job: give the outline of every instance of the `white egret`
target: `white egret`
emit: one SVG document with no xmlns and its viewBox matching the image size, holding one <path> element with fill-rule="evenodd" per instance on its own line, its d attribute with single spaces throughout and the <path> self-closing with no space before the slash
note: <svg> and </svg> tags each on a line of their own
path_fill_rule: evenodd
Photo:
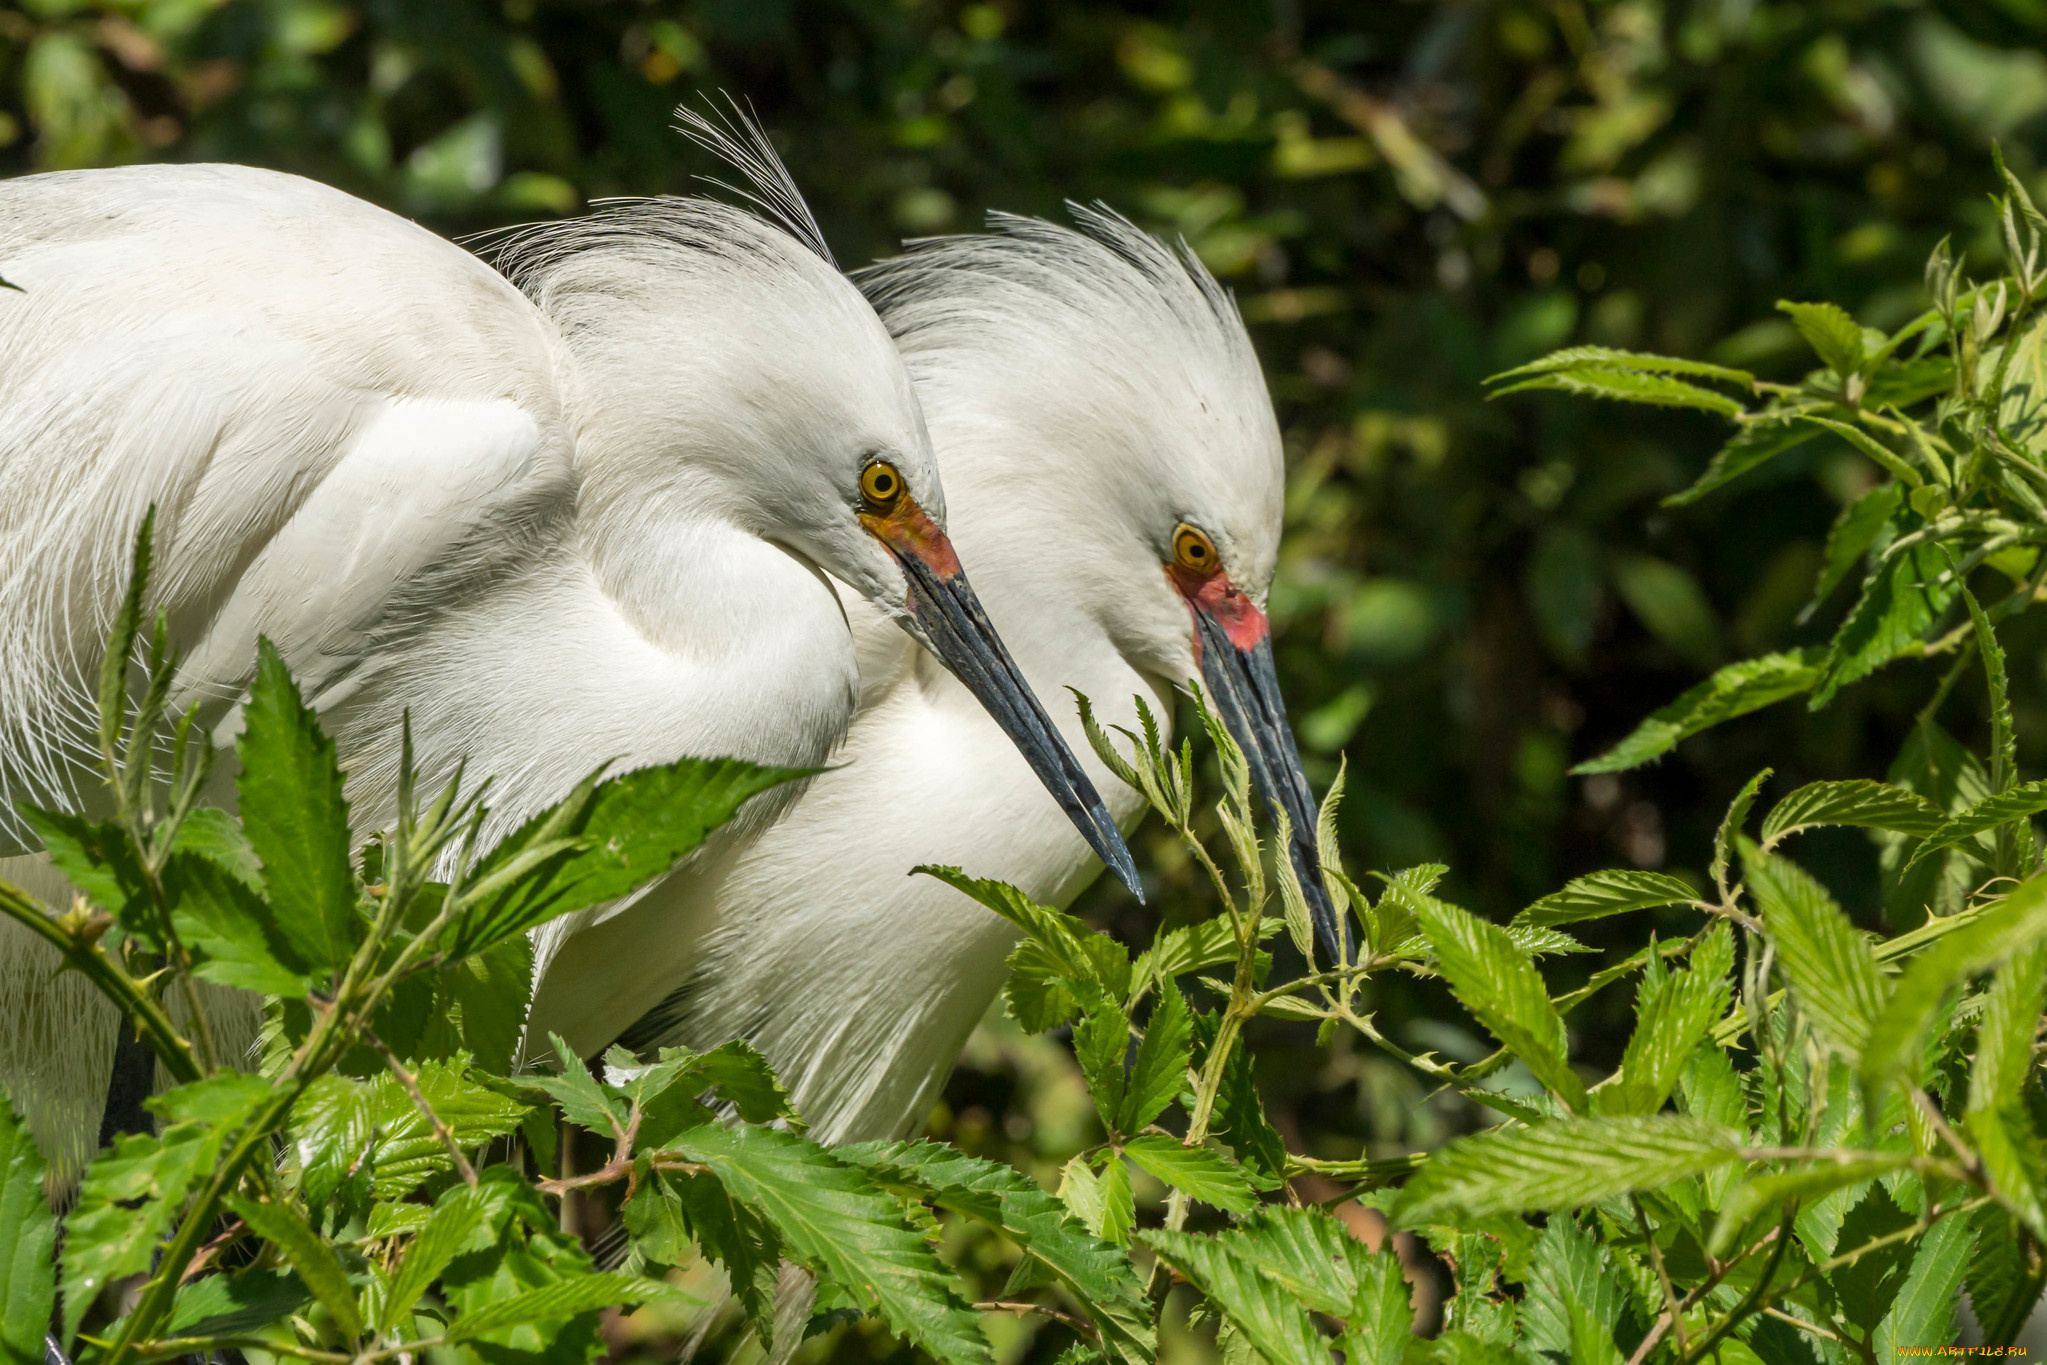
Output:
<svg viewBox="0 0 2047 1365">
<path fill-rule="evenodd" d="M 766 217 L 700 198 L 632 202 L 515 234 L 502 248 L 509 279 L 425 229 L 331 188 L 288 175 L 231 166 L 159 166 L 33 176 L 0 185 L 0 369 L 0 792 L 12 799 L 80 800 L 95 655 L 125 579 L 128 547 L 145 508 L 158 507 L 155 597 L 186 656 L 183 687 L 228 714 L 251 674 L 258 634 L 275 639 L 338 744 L 363 829 L 389 809 L 401 712 L 409 708 L 423 781 L 445 780 L 460 761 L 495 780 L 494 820 L 506 825 L 557 799 L 601 761 L 628 768 L 693 754 L 808 767 L 828 758 L 854 713 L 859 680 L 848 624 L 826 573 L 935 652 L 992 714 L 1094 848 L 1135 880 L 1114 822 L 993 632 L 946 538 L 944 500 L 916 399 L 891 340 L 858 290 L 834 267 L 796 191 L 757 131 L 697 122 L 696 133 L 750 174 Z M 0 1077 L 66 1163 L 88 1155 L 114 1044 L 113 1016 L 18 929 L 0 941 Z M 763 801 L 723 841 L 734 847 L 773 816 Z"/>
<path fill-rule="evenodd" d="M 1280 437 L 1256 357 L 1232 301 L 1198 262 L 1108 213 L 1077 209 L 1079 232 L 1035 220 L 998 216 L 989 235 L 932 240 L 858 275 L 905 354 L 952 498 L 952 530 L 1031 685 L 1080 688 L 1109 719 L 1135 726 L 1134 693 L 1168 716 L 1174 685 L 1201 675 L 1264 788 L 1300 832 L 1292 851 L 1327 950 L 1340 933 L 1314 854 L 1315 817 L 1273 676 L 1264 601 L 1275 567 L 1284 492 Z M 816 1134 L 832 1141 L 890 1137 L 915 1131 L 999 984 L 1016 934 L 1007 923 L 942 883 L 905 875 L 917 863 L 951 864 L 1012 882 L 1044 903 L 1066 905 L 1097 871 L 1084 843 L 1031 800 L 1029 774 L 954 681 L 891 638 L 879 614 L 847 595 L 862 668 L 863 704 L 837 760 L 760 839 L 682 870 L 628 906 L 551 926 L 528 1039 L 556 1031 L 586 1055 L 621 1037 L 632 1047 L 750 1038 L 775 1064 Z M 1141 797 L 1106 776 L 1065 707 L 1066 730 L 1123 825 L 1139 817 Z"/>
</svg>

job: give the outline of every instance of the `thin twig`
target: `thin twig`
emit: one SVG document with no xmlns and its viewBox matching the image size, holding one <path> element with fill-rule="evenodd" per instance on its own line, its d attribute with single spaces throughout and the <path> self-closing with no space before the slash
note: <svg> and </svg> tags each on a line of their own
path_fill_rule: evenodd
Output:
<svg viewBox="0 0 2047 1365">
<path fill-rule="evenodd" d="M 1670 1318 L 1680 1352 L 1688 1352 L 1687 1334 L 1683 1320 L 1683 1308 L 1671 1282 L 1662 1254 L 1647 1220 L 1646 1212 L 1638 1196 L 1631 1195 L 1630 1200 L 1652 1264 L 1661 1286 L 1666 1302 L 1666 1312 Z"/>
<path fill-rule="evenodd" d="M 987 1312 L 1012 1312 L 1020 1315 L 1037 1314 L 1054 1320 L 1098 1343 L 1100 1339 L 1099 1332 L 1091 1322 L 1048 1305 L 1022 1301 L 982 1301 L 972 1305 L 976 1310 Z"/>
</svg>

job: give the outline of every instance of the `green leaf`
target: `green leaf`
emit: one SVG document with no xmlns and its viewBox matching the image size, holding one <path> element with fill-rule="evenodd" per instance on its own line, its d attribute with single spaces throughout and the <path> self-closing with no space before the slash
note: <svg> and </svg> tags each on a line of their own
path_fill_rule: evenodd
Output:
<svg viewBox="0 0 2047 1365">
<path fill-rule="evenodd" d="M 357 891 L 350 855 L 349 814 L 333 742 L 322 733 L 312 709 L 306 707 L 274 644 L 260 640 L 257 675 L 243 709 L 244 729 L 237 746 L 241 767 L 237 782 L 244 829 L 260 862 L 277 930 L 311 970 L 334 969 L 349 962 L 362 927 L 357 911 Z"/>
<path fill-rule="evenodd" d="M 1776 949 L 1778 968 L 1783 971 L 1801 1008 L 1824 1037 L 1852 1059 L 1860 1056 L 1889 991 L 1867 942 L 1818 882 L 1789 860 L 1763 853 L 1744 839 L 1743 850 L 1749 884 L 1762 912 L 1763 927 Z"/>
<path fill-rule="evenodd" d="M 1126 1090 L 1125 1062 L 1130 1043 L 1128 1023 L 1121 1009 L 1098 992 L 1086 1000 L 1084 1017 L 1074 1030 L 1072 1038 L 1075 1055 L 1087 1083 L 1088 1090 L 1105 1125 L 1113 1131 L 1124 1106 Z"/>
<path fill-rule="evenodd" d="M 1234 927 L 1226 918 L 1217 917 L 1164 932 L 1153 947 L 1140 954 L 1132 969 L 1133 988 L 1141 993 L 1150 984 L 1236 960 L 1239 948 Z M 1280 919 L 1268 917 L 1258 926 L 1261 941 L 1274 937 L 1282 927 Z"/>
<path fill-rule="evenodd" d="M 494 1201 L 503 1197 L 499 1187 L 455 1184 L 437 1199 L 430 1219 L 410 1243 L 386 1291 L 377 1322 L 378 1332 L 389 1332 L 408 1318 L 413 1307 L 459 1252 L 485 1228 Z"/>
<path fill-rule="evenodd" d="M 1716 886 L 1724 886 L 1735 851 L 1736 842 L 1743 832 L 1750 809 L 1763 784 L 1773 775 L 1773 770 L 1766 767 L 1750 778 L 1731 801 L 1715 836 L 1714 855 L 1709 871 Z"/>
<path fill-rule="evenodd" d="M 1993 794 L 2006 792 L 2015 781 L 2016 765 L 2015 733 L 2010 703 L 2005 656 L 1991 622 L 1972 593 L 1963 586 L 1961 595 L 1971 617 L 1975 640 L 1984 663 L 1989 696 L 1992 727 L 1991 771 L 1990 781 Z"/>
<path fill-rule="evenodd" d="M 2047 1008 L 2047 945 L 2035 934 L 2014 933 L 2010 937 L 2020 940 L 1992 982 L 1977 1024 L 1975 1061 L 1970 1075 L 1968 1108 L 1974 1112 L 2017 1104 L 2037 1063 L 2034 1043 L 2043 1010 Z M 2042 879 L 2034 878 L 2012 894 L 2009 900 L 2029 899 L 2033 904 L 2016 911 L 2028 929 L 2036 925 Z"/>
<path fill-rule="evenodd" d="M 1582 1109 L 1586 1098 L 1583 1084 L 1568 1065 L 1565 1028 L 1529 955 L 1514 944 L 1506 931 L 1454 906 L 1427 895 L 1412 898 L 1423 931 L 1435 952 L 1438 968 L 1461 1003 L 1573 1110 Z"/>
<path fill-rule="evenodd" d="M 676 1296 L 679 1292 L 670 1286 L 636 1276 L 614 1273 L 596 1273 L 570 1276 L 491 1303 L 463 1315 L 450 1325 L 445 1335 L 450 1340 L 465 1340 L 518 1325 L 556 1323 L 585 1312 Z"/>
<path fill-rule="evenodd" d="M 1538 1351 L 1559 1360 L 1576 1361 L 1582 1357 L 1574 1349 L 1573 1307 L 1580 1309 L 1609 1343 L 1626 1304 L 1623 1281 L 1611 1258 L 1596 1240 L 1568 1218 L 1551 1217 L 1531 1260 L 1519 1321 L 1527 1342 Z"/>
<path fill-rule="evenodd" d="M 1907 873 L 1922 860 L 2016 820 L 2026 819 L 2047 809 L 2047 780 L 2039 780 L 1985 797 L 1960 814 L 1945 821 L 1923 839 L 1903 870 Z"/>
<path fill-rule="evenodd" d="M 1514 918 L 1516 926 L 1551 926 L 1598 918 L 1639 909 L 1695 903 L 1698 894 L 1687 882 L 1665 873 L 1608 869 L 1571 880 L 1565 887 L 1534 902 Z"/>
<path fill-rule="evenodd" d="M 218 1274 L 199 1277 L 180 1288 L 161 1334 L 166 1337 L 246 1335 L 285 1322 L 289 1317 L 302 1311 L 311 1297 L 302 1282 L 290 1270 L 255 1270 L 232 1275 Z"/>
<path fill-rule="evenodd" d="M 1633 555 L 1616 558 L 1611 567 L 1618 595 L 1651 633 L 1694 667 L 1710 670 L 1721 658 L 1718 623 L 1708 598 L 1693 576 L 1680 567 L 1649 556 Z"/>
<path fill-rule="evenodd" d="M 1282 1139 L 1267 1118 L 1256 1086 L 1253 1058 L 1248 1048 L 1234 1046 L 1226 1062 L 1211 1121 L 1210 1134 L 1222 1141 L 1251 1172 L 1274 1184 L 1284 1176 L 1287 1153 Z M 1194 1065 L 1203 1066 L 1215 1032 L 1214 1015 L 1207 1015 L 1197 1022 L 1198 1049 Z"/>
<path fill-rule="evenodd" d="M 1170 1105 L 1184 1089 L 1191 1056 L 1191 1031 L 1186 1003 L 1176 985 L 1169 978 L 1161 988 L 1159 1001 L 1150 1018 L 1135 1059 L 1115 1127 L 1121 1133 L 1139 1133 Z"/>
<path fill-rule="evenodd" d="M 68 1345 L 89 1305 L 111 1281 L 149 1269 L 154 1251 L 180 1210 L 195 1176 L 208 1167 L 220 1144 L 201 1124 L 177 1124 L 158 1135 L 132 1134 L 120 1136 L 112 1147 L 102 1151 L 87 1169 L 76 1204 L 66 1220 L 62 1257 L 64 1302 L 63 1339 Z"/>
<path fill-rule="evenodd" d="M 740 1118 L 752 1123 L 789 1121 L 801 1127 L 793 1101 L 768 1062 L 747 1040 L 731 1040 L 693 1059 L 688 1075 L 715 1090 L 719 1100 L 731 1105 Z"/>
<path fill-rule="evenodd" d="M 835 1149 L 835 1154 L 869 1171 L 886 1186 L 905 1181 L 939 1207 L 982 1222 L 1017 1244 L 1028 1260 L 1065 1286 L 1095 1322 L 1110 1350 L 1128 1365 L 1150 1365 L 1158 1349 L 1141 1283 L 1126 1254 L 1095 1236 L 1032 1179 L 1006 1164 L 969 1157 L 942 1143 L 864 1143 Z"/>
<path fill-rule="evenodd" d="M 1413 1308 L 1400 1261 L 1389 1246 L 1378 1253 L 1351 1259 L 1358 1273 L 1358 1284 L 1346 1317 L 1347 1327 L 1341 1341 L 1347 1365 L 1403 1365 L 1408 1345 L 1413 1339 Z"/>
<path fill-rule="evenodd" d="M 107 647 L 102 659 L 98 696 L 101 750 L 105 753 L 117 753 L 127 709 L 127 675 L 143 619 L 143 603 L 151 573 L 153 533 L 156 508 L 152 502 L 138 525 L 131 560 L 131 570 L 122 600 L 110 628 Z"/>
<path fill-rule="evenodd" d="M 620 1097 L 608 1094 L 566 1042 L 558 1034 L 550 1034 L 549 1038 L 560 1073 L 554 1075 L 536 1074 L 523 1079 L 552 1096 L 570 1121 L 603 1137 L 617 1139 L 625 1134 L 627 1115 L 625 1101 Z"/>
<path fill-rule="evenodd" d="M 311 965 L 283 929 L 275 912 L 258 894 L 223 864 L 190 852 L 173 852 L 166 864 L 163 877 L 173 902 L 172 921 L 182 941 L 200 953 L 193 974 L 203 979 L 263 994 L 299 998 L 311 990 Z"/>
<path fill-rule="evenodd" d="M 54 1260 L 56 1222 L 43 1193 L 47 1166 L 10 1099 L 0 1092 L 0 1360 L 7 1365 L 42 1365 L 55 1297 Z"/>
<path fill-rule="evenodd" d="M 372 1118 L 378 1137 L 375 1154 L 375 1195 L 384 1200 L 399 1198 L 433 1174 L 453 1169 L 445 1146 L 422 1113 L 394 1078 L 385 1073 L 372 1082 Z M 415 1083 L 461 1147 L 471 1150 L 490 1140 L 517 1132 L 528 1107 L 466 1078 L 466 1059 L 459 1057 L 450 1061 L 424 1060 L 415 1071 Z"/>
<path fill-rule="evenodd" d="M 1831 303 L 1802 303 L 1779 301 L 1776 308 L 1789 315 L 1795 326 L 1825 365 L 1844 379 L 1859 372 L 1866 358 L 1862 329 L 1846 311 Z"/>
<path fill-rule="evenodd" d="M 969 877 L 957 868 L 923 864 L 911 871 L 943 881 L 1017 927 L 1032 941 L 1040 945 L 1059 974 L 1075 984 L 1092 982 L 1118 1004 L 1128 997 L 1133 981 L 1128 951 L 1114 939 L 1090 930 L 1078 918 L 1033 902 L 1018 889 L 1003 882 Z"/>
<path fill-rule="evenodd" d="M 781 1257 L 780 1235 L 761 1213 L 736 1201 L 716 1177 L 706 1174 L 680 1177 L 656 1176 L 673 1190 L 676 1206 L 687 1230 L 708 1257 L 720 1264 L 750 1323 L 765 1344 L 774 1340 L 774 1314 Z M 681 1254 L 661 1256 L 671 1264 L 684 1260 Z"/>
<path fill-rule="evenodd" d="M 364 1326 L 347 1274 L 330 1246 L 288 1205 L 261 1202 L 230 1195 L 223 1202 L 259 1237 L 277 1247 L 347 1339 L 360 1337 Z"/>
<path fill-rule="evenodd" d="M 420 1055 L 445 1058 L 466 1051 L 482 1071 L 503 1075 L 510 1072 L 525 1026 L 533 974 L 532 940 L 519 935 L 444 966 L 434 977 L 432 1009 Z"/>
<path fill-rule="evenodd" d="M 1489 400 L 1531 390 L 1557 390 L 1583 396 L 1704 411 L 1732 419 L 1744 414 L 1744 405 L 1730 396 L 1670 377 L 1633 370 L 1588 366 L 1535 375 L 1490 392 Z"/>
<path fill-rule="evenodd" d="M 988 1347 L 951 1271 L 937 1258 L 920 1233 L 904 1222 L 900 1203 L 877 1188 L 869 1176 L 817 1144 L 783 1131 L 742 1123 L 729 1126 L 711 1123 L 679 1136 L 668 1150 L 708 1168 L 734 1197 L 755 1208 L 777 1228 L 789 1256 L 863 1296 L 898 1333 L 946 1362 L 986 1362 Z"/>
<path fill-rule="evenodd" d="M 1896 483 L 1884 483 L 1845 507 L 1830 530 L 1825 549 L 1822 568 L 1810 600 L 1799 616 L 1800 623 L 1806 621 L 1851 574 L 1889 523 L 1903 500 L 1904 488 Z"/>
<path fill-rule="evenodd" d="M 1820 826 L 1852 826 L 1891 830 L 1922 838 L 1941 826 L 1944 814 L 1926 798 L 1894 786 L 1870 780 L 1813 782 L 1797 789 L 1778 802 L 1765 819 L 1762 828 L 1762 846 L 1767 850 L 1794 834 Z"/>
<path fill-rule="evenodd" d="M 114 916 L 124 929 L 157 953 L 165 949 L 165 937 L 155 908 L 148 895 L 146 878 L 131 842 L 114 821 L 95 822 L 68 812 L 48 811 L 23 802 L 15 808 L 39 840 L 52 865 L 77 889 Z"/>
<path fill-rule="evenodd" d="M 1733 966 L 1733 941 L 1730 927 L 1723 921 L 1716 923 L 1692 953 L 1690 968 L 1645 980 L 1640 993 L 1636 1023 L 1617 1075 L 1618 1084 L 1603 1089 L 1598 1096 L 1602 1113 L 1651 1114 L 1660 1109 L 1709 1029 L 1726 1012 L 1732 993 L 1727 977 Z"/>
<path fill-rule="evenodd" d="M 1574 776 L 1621 771 L 1639 766 L 1669 751 L 1683 739 L 1750 712 L 1811 690 L 1821 680 L 1823 651 L 1803 650 L 1758 657 L 1723 666 L 1709 679 L 1684 692 L 1676 700 L 1653 713 L 1616 747 L 1599 757 L 1571 769 Z"/>
<path fill-rule="evenodd" d="M 1091 1228 L 1108 1243 L 1121 1247 L 1129 1246 L 1136 1220 L 1134 1196 L 1127 1167 L 1121 1160 L 1112 1160 L 1100 1178 L 1100 1224 L 1090 1224 Z"/>
<path fill-rule="evenodd" d="M 1829 645 L 1824 676 L 1815 686 L 1809 709 L 1823 709 L 1841 687 L 1854 683 L 1903 655 L 1920 651 L 1922 638 L 1952 604 L 1960 589 L 1960 580 L 1946 573 L 1950 565 L 1938 545 L 1922 544 L 1896 556 L 1865 581 L 1863 593 Z"/>
<path fill-rule="evenodd" d="M 1485 383 L 1495 384 L 1527 376 L 1572 370 L 1588 366 L 1606 369 L 1631 370 L 1654 374 L 1680 374 L 1719 380 L 1753 391 L 1755 380 L 1750 372 L 1696 360 L 1642 353 L 1600 346 L 1585 345 L 1554 351 L 1533 362 L 1489 377 Z"/>
<path fill-rule="evenodd" d="M 2047 1238 L 2047 1156 L 2047 1152 L 2022 1106 L 2012 1105 L 1974 1110 L 1965 1115 L 1964 1130 L 1973 1143 L 1981 1165 L 1996 1188 L 2001 1205 L 2025 1226 L 2036 1240 Z"/>
<path fill-rule="evenodd" d="M 1708 494 L 1817 437 L 1815 430 L 1795 420 L 1799 411 L 1790 411 L 1760 415 L 1746 424 L 1716 453 L 1699 479 L 1686 489 L 1662 499 L 1663 507 L 1677 507 L 1694 503 Z"/>
<path fill-rule="evenodd" d="M 199 807 L 189 812 L 179 826 L 173 846 L 174 852 L 194 855 L 227 870 L 252 891 L 260 891 L 263 886 L 261 862 L 238 821 L 226 811 L 215 807 Z"/>
<path fill-rule="evenodd" d="M 1149 1230 L 1140 1234 L 1142 1240 L 1216 1305 L 1270 1365 L 1329 1365 L 1328 1347 L 1312 1325 L 1306 1308 L 1259 1266 L 1241 1256 L 1221 1237 L 1204 1237 L 1162 1230 Z"/>
<path fill-rule="evenodd" d="M 1124 1154 L 1145 1171 L 1196 1200 L 1233 1213 L 1247 1213 L 1255 1204 L 1254 1196 L 1242 1170 L 1226 1156 L 1210 1148 L 1185 1146 L 1179 1139 L 1164 1134 L 1148 1134 L 1130 1139 L 1123 1147 Z"/>
<path fill-rule="evenodd" d="M 1440 1151 L 1401 1190 L 1388 1215 L 1397 1227 L 1415 1227 L 1427 1223 L 1542 1210 L 1566 1210 L 1656 1188 L 1740 1159 L 1739 1135 L 1721 1126 L 1681 1115 L 1568 1118 L 1527 1127 L 1505 1126 L 1456 1141 Z"/>
<path fill-rule="evenodd" d="M 1951 1216 L 1935 1223 L 1917 1243 L 1910 1268 L 1892 1306 L 1877 1328 L 1873 1344 L 1878 1359 L 1893 1359 L 1906 1354 L 1906 1348 L 1922 1348 L 1930 1343 L 1948 1343 L 1956 1340 L 1956 1312 L 1959 1289 L 1974 1247 L 1975 1229 L 1966 1218 Z"/>
<path fill-rule="evenodd" d="M 1908 1166 L 1912 1158 L 1907 1152 L 1833 1161 L 1784 1173 L 1761 1176 L 1737 1185 L 1721 1209 L 1706 1247 L 1713 1256 L 1724 1256 L 1734 1249 L 1735 1237 L 1758 1215 L 1792 1202 L 1808 1203 L 1839 1191 L 1851 1190 Z"/>
<path fill-rule="evenodd" d="M 1920 1065 L 1921 1044 L 1943 1001 L 1960 983 L 2047 938 L 2047 877 L 2034 877 L 1985 909 L 1979 916 L 1916 954 L 1893 986 L 1888 1003 L 1875 1021 L 1861 1055 L 1860 1072 L 1864 1085 L 1872 1088 L 1895 1075 L 1912 1075 Z M 2000 1094 L 2016 1093 L 1999 1086 Z"/>
<path fill-rule="evenodd" d="M 331 1200 L 353 1168 L 369 1159 L 375 1109 L 371 1086 L 332 1073 L 316 1078 L 294 1106 L 290 1138 L 301 1172 L 302 1192 L 308 1204 L 317 1208 Z"/>
<path fill-rule="evenodd" d="M 622 897 L 668 871 L 753 796 L 788 781 L 811 775 L 814 770 L 769 768 L 730 759 L 684 759 L 668 765 L 648 767 L 597 782 L 526 822 L 483 858 L 473 873 L 474 900 L 451 931 L 449 952 L 456 956 L 472 953 L 568 913 Z M 576 847 L 544 859 L 525 873 L 492 888 L 492 877 L 507 873 L 522 856 L 558 839 L 574 839 Z"/>
</svg>

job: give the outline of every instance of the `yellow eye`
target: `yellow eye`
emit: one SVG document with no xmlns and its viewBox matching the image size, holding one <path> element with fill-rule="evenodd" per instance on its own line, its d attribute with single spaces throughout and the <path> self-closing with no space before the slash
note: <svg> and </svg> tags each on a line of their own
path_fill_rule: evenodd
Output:
<svg viewBox="0 0 2047 1365">
<path fill-rule="evenodd" d="M 895 467 L 885 461 L 878 460 L 868 464 L 860 475 L 860 488 L 862 495 L 870 505 L 880 509 L 887 509 L 899 500 L 903 492 L 903 481 Z"/>
<path fill-rule="evenodd" d="M 1174 534 L 1173 547 L 1175 561 L 1181 567 L 1192 572 L 1203 574 L 1211 573 L 1217 568 L 1219 560 L 1215 547 L 1209 537 L 1199 529 L 1186 523 L 1181 523 Z"/>
</svg>

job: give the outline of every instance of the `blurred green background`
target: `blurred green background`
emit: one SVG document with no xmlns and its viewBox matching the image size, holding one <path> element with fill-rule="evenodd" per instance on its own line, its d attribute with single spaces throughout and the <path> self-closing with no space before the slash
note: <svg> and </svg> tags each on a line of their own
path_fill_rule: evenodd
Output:
<svg viewBox="0 0 2047 1365">
<path fill-rule="evenodd" d="M 41 0 L 0 7 L 0 161 L 10 173 L 149 160 L 233 160 L 302 171 L 456 233 L 576 210 L 598 196 L 689 190 L 711 166 L 670 131 L 672 106 L 722 88 L 748 98 L 771 129 L 844 264 L 866 263 L 906 236 L 975 229 L 988 208 L 1058 216 L 1063 200 L 1103 200 L 1154 230 L 1183 235 L 1238 296 L 1262 354 L 1292 460 L 1287 539 L 1273 602 L 1288 698 L 1317 785 L 1350 761 L 1343 829 L 1354 870 L 1448 862 L 1450 898 L 1502 918 L 1569 876 L 1605 865 L 1700 871 L 1724 802 L 1765 764 L 1785 783 L 1878 775 L 1929 682 L 1908 663 L 1813 715 L 1794 702 L 1689 742 L 1657 769 L 1581 780 L 1566 774 L 1718 662 L 1823 637 L 1830 612 L 1799 622 L 1832 515 L 1874 479 L 1858 455 L 1817 443 L 1693 507 L 1662 510 L 1725 435 L 1711 418 L 1548 398 L 1482 402 L 1482 377 L 1573 341 L 1706 355 L 1783 379 L 1810 363 L 1775 300 L 1834 298 L 1877 327 L 1918 311 L 1920 263 L 1944 233 L 1979 263 L 1998 255 L 1987 203 L 1993 138 L 2035 190 L 2047 110 L 2047 0 L 1371 0 L 1236 0 L 1175 4 L 920 0 Z M 1258 1038 L 1260 1079 L 1291 1141 L 1329 1157 L 1433 1145 L 1477 1119 L 1386 1060 L 1275 1027 Z M 933 1130 L 1047 1174 L 1092 1136 L 1092 1117 L 1062 1047 L 994 1021 L 976 1040 Z M 1406 1042 L 1469 1059 L 1486 1049 L 1443 998 L 1416 984 L 1381 995 L 1381 1022 Z M 1878 870 L 1865 839 L 1811 835 L 1810 859 L 1877 928 Z M 2047 733 L 2047 639 L 2021 622 L 2011 641 L 2022 738 Z M 1628 994 L 1611 992 L 1572 1020 L 1588 1056 L 1616 1047 Z M 1149 849 L 1169 918 L 1197 914 L 1201 894 L 1169 846 Z M 1084 908 L 1135 937 L 1151 923 L 1113 888 L 1097 887 Z M 855 1358 L 899 1349 L 857 1330 L 827 1348 Z M 1001 1287 L 993 1243 L 963 1250 Z M 1050 1358 L 1019 1326 L 1005 1351 Z"/>
</svg>

